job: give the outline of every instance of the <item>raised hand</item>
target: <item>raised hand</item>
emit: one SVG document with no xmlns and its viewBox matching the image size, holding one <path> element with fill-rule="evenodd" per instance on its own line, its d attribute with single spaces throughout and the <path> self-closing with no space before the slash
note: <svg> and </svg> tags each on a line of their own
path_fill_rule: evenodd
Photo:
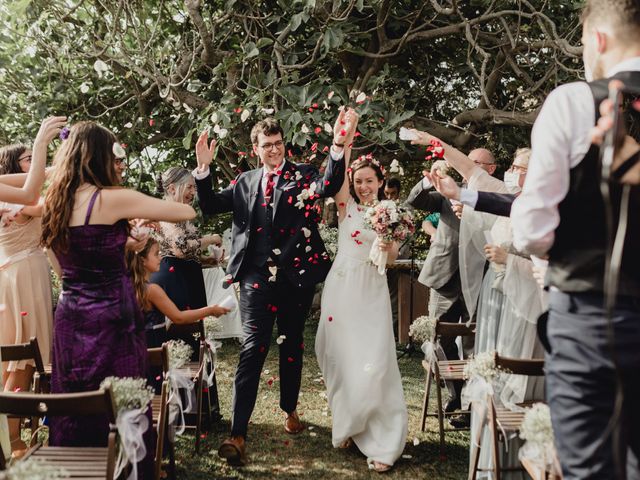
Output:
<svg viewBox="0 0 640 480">
<path fill-rule="evenodd" d="M 416 129 L 409 129 L 410 132 L 414 134 L 416 138 L 410 142 L 413 145 L 422 145 L 426 146 L 430 144 L 431 140 L 439 140 L 438 138 L 432 135 L 427 132 L 420 131 Z"/>
<path fill-rule="evenodd" d="M 437 171 L 433 173 L 425 172 L 425 177 L 433 184 L 435 188 L 440 194 L 449 199 L 459 201 L 461 188 L 457 184 L 452 177 L 446 175 L 442 175 Z"/>
<path fill-rule="evenodd" d="M 484 248 L 485 255 L 488 260 L 494 263 L 499 264 L 506 265 L 507 261 L 508 255 L 507 251 L 503 248 L 497 245 L 493 245 L 487 244 Z"/>
<path fill-rule="evenodd" d="M 198 171 L 203 172 L 207 170 L 212 162 L 213 161 L 216 144 L 216 140 L 212 139 L 209 143 L 208 136 L 208 130 L 204 130 L 200 135 L 195 146 L 197 162 L 198 162 Z"/>
<path fill-rule="evenodd" d="M 340 112 L 334 125 L 333 134 L 334 132 L 333 144 L 347 146 L 351 144 L 353 140 L 356 131 L 359 118 L 358 114 L 351 108 L 346 109 L 344 107 Z"/>
<path fill-rule="evenodd" d="M 67 120 L 67 116 L 57 116 L 53 117 L 49 117 L 44 120 L 41 125 L 34 141 L 34 145 L 39 144 L 48 145 L 53 139 L 57 137 L 62 129 L 66 124 Z"/>
</svg>

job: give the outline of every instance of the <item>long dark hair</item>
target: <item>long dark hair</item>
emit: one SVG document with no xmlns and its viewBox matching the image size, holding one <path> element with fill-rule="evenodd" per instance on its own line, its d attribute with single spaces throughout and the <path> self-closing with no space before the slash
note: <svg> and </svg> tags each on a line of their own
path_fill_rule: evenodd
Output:
<svg viewBox="0 0 640 480">
<path fill-rule="evenodd" d="M 99 188 L 118 187 L 118 182 L 115 171 L 115 156 L 113 152 L 113 146 L 117 139 L 111 131 L 93 122 L 85 121 L 71 126 L 69 137 L 61 145 L 54 158 L 55 173 L 46 194 L 43 213 L 41 242 L 43 246 L 65 252 L 69 246 L 69 223 L 74 206 L 76 191 L 81 184 L 86 182 Z"/>
<path fill-rule="evenodd" d="M 152 306 L 148 300 L 147 289 L 147 273 L 144 266 L 144 262 L 150 252 L 152 247 L 158 244 L 156 239 L 150 236 L 141 251 L 135 252 L 130 249 L 126 250 L 125 255 L 126 263 L 132 277 L 133 285 L 140 307 L 145 311 L 151 310 Z"/>
<path fill-rule="evenodd" d="M 0 175 L 20 173 L 24 173 L 20 167 L 19 162 L 20 156 L 30 148 L 23 144 L 13 144 L 0 148 Z"/>
<path fill-rule="evenodd" d="M 353 162 L 348 170 L 349 178 L 349 189 L 352 196 L 356 203 L 359 203 L 359 199 L 355 191 L 354 184 L 354 176 L 357 171 L 365 168 L 369 168 L 373 169 L 378 179 L 384 183 L 385 176 L 382 168 L 378 161 L 374 159 L 371 155 L 363 155 Z M 384 200 L 384 190 L 383 186 L 378 188 L 377 196 L 379 200 Z"/>
</svg>

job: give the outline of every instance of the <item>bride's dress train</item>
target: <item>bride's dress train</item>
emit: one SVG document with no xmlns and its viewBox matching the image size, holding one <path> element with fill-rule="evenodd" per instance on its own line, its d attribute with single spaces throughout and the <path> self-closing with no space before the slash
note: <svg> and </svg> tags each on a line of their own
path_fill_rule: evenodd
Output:
<svg viewBox="0 0 640 480">
<path fill-rule="evenodd" d="M 390 300 L 386 275 L 380 275 L 369 261 L 369 252 L 376 235 L 364 227 L 362 209 L 351 199 L 347 206 L 345 218 L 340 222 L 337 256 L 325 282 L 321 304 L 321 316 L 315 344 L 316 355 L 323 374 L 332 415 L 332 444 L 336 447 L 351 438 L 368 460 L 391 465 L 401 456 L 406 441 L 408 417 L 396 355 Z"/>
</svg>

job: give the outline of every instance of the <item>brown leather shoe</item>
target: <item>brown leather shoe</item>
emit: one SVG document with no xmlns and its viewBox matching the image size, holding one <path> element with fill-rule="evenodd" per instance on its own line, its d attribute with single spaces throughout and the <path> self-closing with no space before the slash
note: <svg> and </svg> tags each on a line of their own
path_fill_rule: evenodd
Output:
<svg viewBox="0 0 640 480">
<path fill-rule="evenodd" d="M 245 439 L 241 436 L 233 436 L 223 441 L 218 450 L 218 455 L 222 458 L 226 459 L 229 465 L 236 466 L 241 466 L 245 465 L 247 461 Z"/>
<path fill-rule="evenodd" d="M 284 424 L 284 428 L 287 433 L 292 434 L 298 434 L 304 430 L 305 428 L 300 420 L 296 411 L 288 414 L 285 420 Z"/>
</svg>

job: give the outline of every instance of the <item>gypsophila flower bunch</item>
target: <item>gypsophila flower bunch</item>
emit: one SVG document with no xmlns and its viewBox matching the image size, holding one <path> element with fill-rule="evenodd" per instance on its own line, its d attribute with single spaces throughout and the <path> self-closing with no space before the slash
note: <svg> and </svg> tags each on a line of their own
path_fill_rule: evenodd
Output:
<svg viewBox="0 0 640 480">
<path fill-rule="evenodd" d="M 383 200 L 371 207 L 365 212 L 364 219 L 365 225 L 376 233 L 378 237 L 388 242 L 393 241 L 403 242 L 409 235 L 414 234 L 415 228 L 412 214 L 407 208 L 400 206 L 391 200 Z"/>
<path fill-rule="evenodd" d="M 189 362 L 193 353 L 193 348 L 181 340 L 171 340 L 167 342 L 169 353 L 169 363 L 170 369 L 177 369 L 182 368 L 185 364 Z"/>
<path fill-rule="evenodd" d="M 100 384 L 100 388 L 111 388 L 115 403 L 115 408 L 117 412 L 124 410 L 144 409 L 152 401 L 155 392 L 152 387 L 147 385 L 147 380 L 143 378 L 121 377 L 110 376 L 104 379 Z"/>
<path fill-rule="evenodd" d="M 338 229 L 334 227 L 330 227 L 324 224 L 321 224 L 318 226 L 318 230 L 329 255 L 332 260 L 335 258 L 337 252 L 338 240 Z"/>
<path fill-rule="evenodd" d="M 549 406 L 542 403 L 536 403 L 531 408 L 527 409 L 521 426 L 519 435 L 521 439 L 537 444 L 541 447 L 546 448 L 553 445 L 554 439 Z"/>
<path fill-rule="evenodd" d="M 421 344 L 427 341 L 429 341 L 434 337 L 436 324 L 436 319 L 431 318 L 427 316 L 418 316 L 413 322 L 410 326 L 409 331 L 409 336 L 415 341 Z"/>
<path fill-rule="evenodd" d="M 206 339 L 214 340 L 216 334 L 221 333 L 224 329 L 224 327 L 221 319 L 217 317 L 213 316 L 208 316 L 203 319 L 205 334 Z"/>
<path fill-rule="evenodd" d="M 6 476 L 2 477 L 8 480 L 53 480 L 65 478 L 69 478 L 70 474 L 65 469 L 52 465 L 46 461 L 33 458 L 31 458 L 18 462 L 6 471 Z"/>
<path fill-rule="evenodd" d="M 488 382 L 495 380 L 503 372 L 495 364 L 495 351 L 486 351 L 478 354 L 472 357 L 464 367 L 463 376 L 464 379 L 470 379 L 476 376 L 481 377 Z"/>
</svg>

